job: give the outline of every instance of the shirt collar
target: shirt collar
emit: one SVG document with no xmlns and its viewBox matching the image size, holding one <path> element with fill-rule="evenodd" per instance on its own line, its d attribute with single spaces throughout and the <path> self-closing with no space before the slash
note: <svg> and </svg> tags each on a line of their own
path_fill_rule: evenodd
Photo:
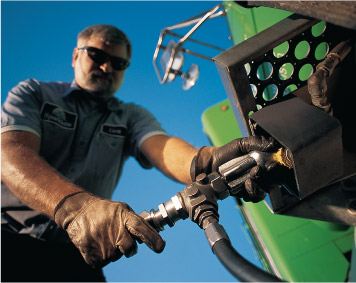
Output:
<svg viewBox="0 0 356 283">
<path fill-rule="evenodd" d="M 107 108 L 112 111 L 116 111 L 121 109 L 122 100 L 121 102 L 117 97 L 113 97 L 107 101 L 106 104 Z M 75 91 L 85 91 L 77 85 L 77 84 L 74 79 L 65 93 L 63 93 L 63 97 L 67 97 L 68 96 Z"/>
<path fill-rule="evenodd" d="M 81 90 L 81 89 L 77 84 L 75 81 L 76 80 L 73 80 L 68 89 L 63 93 L 63 97 L 66 97 L 74 91 Z"/>
</svg>

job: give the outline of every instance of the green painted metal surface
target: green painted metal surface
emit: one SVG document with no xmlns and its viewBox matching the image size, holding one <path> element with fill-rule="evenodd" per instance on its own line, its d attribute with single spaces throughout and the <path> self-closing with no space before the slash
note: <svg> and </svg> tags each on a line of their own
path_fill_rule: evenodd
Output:
<svg viewBox="0 0 356 283">
<path fill-rule="evenodd" d="M 287 17 L 292 14 L 290 12 L 264 7 L 248 8 L 244 8 L 231 1 L 225 1 L 224 4 L 228 25 L 230 28 L 230 33 L 234 44 L 237 44 L 242 41 L 269 27 L 283 19 Z"/>
<path fill-rule="evenodd" d="M 223 145 L 237 137 L 241 137 L 242 136 L 235 120 L 234 115 L 228 100 L 225 100 L 210 108 L 205 111 L 202 116 L 202 122 L 204 126 L 204 131 L 207 135 L 211 143 L 219 146 Z M 217 116 L 217 119 L 213 118 Z"/>
</svg>

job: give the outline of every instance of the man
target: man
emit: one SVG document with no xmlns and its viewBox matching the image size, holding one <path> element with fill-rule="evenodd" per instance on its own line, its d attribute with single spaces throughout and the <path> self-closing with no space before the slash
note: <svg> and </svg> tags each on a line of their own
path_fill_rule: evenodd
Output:
<svg viewBox="0 0 356 283">
<path fill-rule="evenodd" d="M 123 165 L 129 156 L 134 156 L 144 168 L 155 167 L 171 178 L 182 183 L 190 183 L 201 172 L 208 173 L 227 160 L 252 150 L 272 150 L 274 141 L 253 137 L 234 141 L 223 148 L 204 147 L 199 151 L 181 139 L 168 136 L 153 116 L 145 109 L 134 104 L 126 104 L 113 97 L 123 83 L 125 70 L 129 65 L 131 54 L 131 44 L 125 34 L 115 27 L 107 25 L 95 25 L 85 29 L 78 35 L 77 46 L 74 50 L 72 63 L 75 77 L 73 83 L 53 82 L 39 82 L 33 79 L 22 82 L 10 91 L 2 110 L 2 281 L 105 281 L 101 268 L 110 262 L 117 260 L 123 255 L 130 257 L 137 252 L 136 240 L 140 240 L 155 252 L 160 253 L 164 249 L 165 243 L 157 232 L 125 203 L 109 201 L 121 175 Z M 246 197 L 256 202 L 264 197 L 264 192 L 249 178 Z"/>
</svg>

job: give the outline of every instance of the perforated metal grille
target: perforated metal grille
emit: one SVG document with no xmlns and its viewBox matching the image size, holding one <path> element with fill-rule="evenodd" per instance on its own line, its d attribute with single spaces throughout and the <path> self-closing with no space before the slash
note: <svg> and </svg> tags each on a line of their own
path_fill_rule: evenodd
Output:
<svg viewBox="0 0 356 283">
<path fill-rule="evenodd" d="M 318 63 L 322 61 L 330 50 L 332 50 L 339 41 L 335 26 L 320 21 L 319 23 L 291 39 L 286 41 L 258 58 L 245 65 L 253 94 L 256 100 L 257 108 L 260 109 L 273 103 L 278 101 L 293 91 L 305 85 L 308 79 L 315 69 Z"/>
</svg>

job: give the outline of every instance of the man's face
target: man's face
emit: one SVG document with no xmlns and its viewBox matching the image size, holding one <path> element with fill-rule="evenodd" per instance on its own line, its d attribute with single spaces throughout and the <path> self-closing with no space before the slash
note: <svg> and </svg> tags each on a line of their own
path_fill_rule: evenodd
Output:
<svg viewBox="0 0 356 283">
<path fill-rule="evenodd" d="M 111 98 L 118 90 L 121 86 L 123 82 L 125 72 L 124 70 L 120 71 L 114 69 L 111 64 L 110 59 L 100 65 L 91 59 L 86 51 L 81 49 L 75 48 L 73 54 L 73 58 L 72 65 L 75 71 L 75 81 L 80 87 L 105 100 Z M 77 44 L 79 48 L 86 46 L 90 47 L 94 47 L 104 51 L 110 55 L 128 59 L 126 45 L 108 43 L 97 37 L 92 37 L 86 41 L 81 41 Z"/>
</svg>

